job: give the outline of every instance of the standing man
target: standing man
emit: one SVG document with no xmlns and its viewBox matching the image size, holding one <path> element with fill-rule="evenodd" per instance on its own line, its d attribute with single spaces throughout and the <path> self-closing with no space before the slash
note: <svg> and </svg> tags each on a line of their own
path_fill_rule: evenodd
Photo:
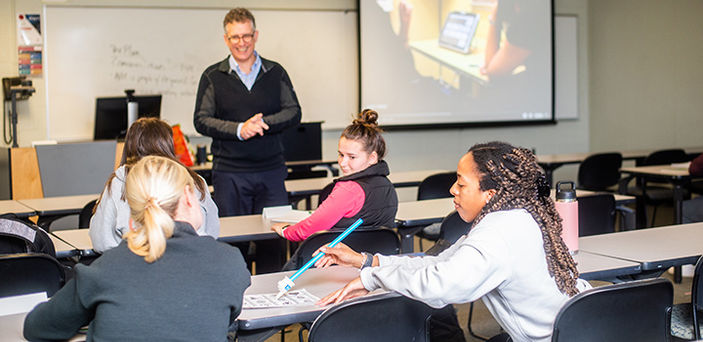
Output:
<svg viewBox="0 0 703 342">
<path fill-rule="evenodd" d="M 286 128 L 300 123 L 301 110 L 290 79 L 283 67 L 277 63 L 260 57 L 254 48 L 258 38 L 254 17 L 248 9 L 234 8 L 224 18 L 224 40 L 231 53 L 228 58 L 209 67 L 202 74 L 198 89 L 194 117 L 194 126 L 199 133 L 212 138 L 213 167 L 212 176 L 215 200 L 222 216 L 244 215 L 261 213 L 263 207 L 288 204 L 284 181 L 287 175 L 280 132 Z"/>
<path fill-rule="evenodd" d="M 211 151 L 213 155 L 212 181 L 214 188 L 214 199 L 219 208 L 220 216 L 248 215 L 261 213 L 264 207 L 288 204 L 284 181 L 287 175 L 280 133 L 287 127 L 296 125 L 300 122 L 301 110 L 289 76 L 280 64 L 260 57 L 254 48 L 258 38 L 254 17 L 248 9 L 236 8 L 228 12 L 224 19 L 224 40 L 231 53 L 229 57 L 207 68 L 202 74 L 197 93 L 194 117 L 194 126 L 199 133 L 212 138 Z"/>
</svg>

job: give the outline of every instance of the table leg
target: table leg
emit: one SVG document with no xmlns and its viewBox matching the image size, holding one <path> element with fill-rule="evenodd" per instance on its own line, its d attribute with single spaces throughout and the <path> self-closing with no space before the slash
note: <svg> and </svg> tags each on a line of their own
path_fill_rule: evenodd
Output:
<svg viewBox="0 0 703 342">
<path fill-rule="evenodd" d="M 674 184 L 673 195 L 675 215 L 675 224 L 682 224 L 682 216 L 683 194 L 683 190 L 682 186 L 680 182 L 675 182 Z M 678 284 L 682 282 L 682 266 L 674 266 L 674 282 Z"/>
</svg>

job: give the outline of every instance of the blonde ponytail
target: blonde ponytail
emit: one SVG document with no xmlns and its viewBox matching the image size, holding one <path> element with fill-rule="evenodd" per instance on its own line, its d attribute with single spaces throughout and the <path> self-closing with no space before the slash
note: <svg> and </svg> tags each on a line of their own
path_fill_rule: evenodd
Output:
<svg viewBox="0 0 703 342">
<path fill-rule="evenodd" d="M 144 158 L 134 165 L 126 180 L 126 198 L 130 208 L 133 225 L 124 237 L 127 241 L 128 247 L 135 254 L 144 257 L 145 261 L 150 263 L 155 261 L 162 256 L 166 248 L 166 240 L 173 235 L 174 227 L 173 217 L 178 206 L 178 202 L 184 190 L 187 185 L 193 186 L 193 181 L 185 167 L 170 159 L 162 157 L 150 156 Z"/>
</svg>

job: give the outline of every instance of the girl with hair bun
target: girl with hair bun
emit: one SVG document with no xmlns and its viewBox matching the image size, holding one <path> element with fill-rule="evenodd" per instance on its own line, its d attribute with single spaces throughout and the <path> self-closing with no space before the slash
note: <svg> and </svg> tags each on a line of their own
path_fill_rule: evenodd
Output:
<svg viewBox="0 0 703 342">
<path fill-rule="evenodd" d="M 315 232 L 330 229 L 345 229 L 360 217 L 364 220 L 363 227 L 393 226 L 398 204 L 397 195 L 392 183 L 388 180 L 389 170 L 387 163 L 383 159 L 386 153 L 386 145 L 377 122 L 378 114 L 375 110 L 366 109 L 357 115 L 351 124 L 344 129 L 338 142 L 338 160 L 343 176 L 335 180 L 320 193 L 320 205 L 310 217 L 294 225 L 275 224 L 270 228 L 286 239 L 293 241 L 302 241 Z"/>
<path fill-rule="evenodd" d="M 125 180 L 134 164 L 144 157 L 151 155 L 159 156 L 177 160 L 175 155 L 172 128 L 165 122 L 156 118 L 140 118 L 131 125 L 126 135 L 120 167 L 111 174 L 101 195 L 94 208 L 94 213 L 90 221 L 90 236 L 94 250 L 101 253 L 118 245 L 129 228 L 129 208 L 125 199 Z M 194 172 L 188 169 L 188 173 L 194 183 L 194 189 L 197 193 L 204 220 L 203 225 L 198 233 L 202 235 L 208 235 L 214 238 L 219 238 L 220 224 L 218 214 L 218 209 L 211 197 L 204 180 Z"/>
<path fill-rule="evenodd" d="M 491 142 L 474 146 L 459 160 L 456 181 L 450 190 L 458 215 L 468 224 L 473 221 L 471 230 L 439 255 L 419 257 L 373 255 L 371 267 L 363 267 L 359 277 L 320 301 L 321 305 L 336 303 L 365 294 L 379 288 L 399 293 L 437 308 L 450 304 L 471 302 L 481 298 L 497 321 L 513 341 L 550 341 L 554 319 L 562 306 L 570 297 L 591 286 L 579 277 L 576 265 L 560 235 L 562 228 L 561 220 L 554 206 L 544 172 L 531 151 L 501 142 Z M 364 257 L 341 243 L 333 248 L 323 247 L 319 250 L 326 253 L 315 266 L 324 267 L 334 264 L 361 267 Z M 506 335 L 491 341 L 508 341 Z"/>
<path fill-rule="evenodd" d="M 207 341 L 226 340 L 230 326 L 241 311 L 243 294 L 250 283 L 250 275 L 240 252 L 235 248 L 216 241 L 211 236 L 197 236 L 203 220 L 194 179 L 183 165 L 169 158 L 148 155 L 133 165 L 126 179 L 126 198 L 131 211 L 130 229 L 122 243 L 106 252 L 89 266 L 78 264 L 75 268 L 75 276 L 48 301 L 37 306 L 27 315 L 24 326 L 24 337 L 30 340 L 67 340 L 76 334 L 81 327 L 88 325 L 87 340 L 203 340 Z"/>
</svg>

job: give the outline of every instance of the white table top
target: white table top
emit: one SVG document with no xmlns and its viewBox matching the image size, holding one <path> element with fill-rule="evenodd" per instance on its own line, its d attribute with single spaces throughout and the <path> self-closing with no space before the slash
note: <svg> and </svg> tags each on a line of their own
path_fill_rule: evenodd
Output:
<svg viewBox="0 0 703 342">
<path fill-rule="evenodd" d="M 220 218 L 220 234 L 219 240 L 229 243 L 235 242 L 248 241 L 279 238 L 277 233 L 271 230 L 269 225 L 265 225 L 262 218 L 262 215 L 246 215 L 244 216 L 237 216 Z"/>
<path fill-rule="evenodd" d="M 253 309 L 244 309 L 238 318 L 239 328 L 247 330 L 284 325 L 300 322 L 313 320 L 326 308 L 313 305 L 303 306 L 281 308 Z M 321 298 L 342 287 L 355 278 L 359 276 L 359 270 L 355 268 L 335 266 L 325 269 L 310 268 L 295 281 L 295 287 L 291 290 L 300 289 L 305 289 L 312 294 Z M 292 275 L 294 271 L 251 276 L 252 285 L 244 292 L 246 294 L 278 293 L 277 284 L 283 277 Z"/>
<path fill-rule="evenodd" d="M 685 224 L 667 226 L 583 237 L 579 238 L 579 247 L 581 251 L 613 257 L 642 263 L 643 270 L 663 269 L 673 266 L 689 263 L 694 263 L 703 252 L 703 223 Z"/>
<path fill-rule="evenodd" d="M 270 226 L 264 225 L 261 215 L 248 215 L 242 216 L 226 217 L 220 218 L 220 240 L 227 243 L 268 239 L 274 239 L 279 237 L 275 232 L 270 230 Z M 92 250 L 92 242 L 89 235 L 89 229 L 71 229 L 67 230 L 57 230 L 52 233 L 69 243 L 68 245 L 50 234 L 51 239 L 54 243 L 58 258 L 66 256 L 77 249 L 83 251 L 87 251 Z"/>
<path fill-rule="evenodd" d="M 89 202 L 98 198 L 99 194 L 89 194 L 86 195 L 62 196 L 17 200 L 22 204 L 35 210 L 40 215 L 56 215 L 75 214 L 79 213 L 84 206 Z"/>
<path fill-rule="evenodd" d="M 690 175 L 687 167 L 682 167 L 674 166 L 670 165 L 655 165 L 649 166 L 631 167 L 627 167 L 621 168 L 621 172 L 644 175 L 663 176 L 680 178 L 685 177 L 689 177 Z"/>
<path fill-rule="evenodd" d="M 25 205 L 18 201 L 14 200 L 0 200 L 0 214 L 5 214 L 12 213 L 20 217 L 26 217 L 31 216 L 35 214 L 35 210 Z"/>
<path fill-rule="evenodd" d="M 620 275 L 635 274 L 642 272 L 640 263 L 591 253 L 581 250 L 574 256 L 581 278 L 588 280 L 608 280 Z"/>
</svg>

